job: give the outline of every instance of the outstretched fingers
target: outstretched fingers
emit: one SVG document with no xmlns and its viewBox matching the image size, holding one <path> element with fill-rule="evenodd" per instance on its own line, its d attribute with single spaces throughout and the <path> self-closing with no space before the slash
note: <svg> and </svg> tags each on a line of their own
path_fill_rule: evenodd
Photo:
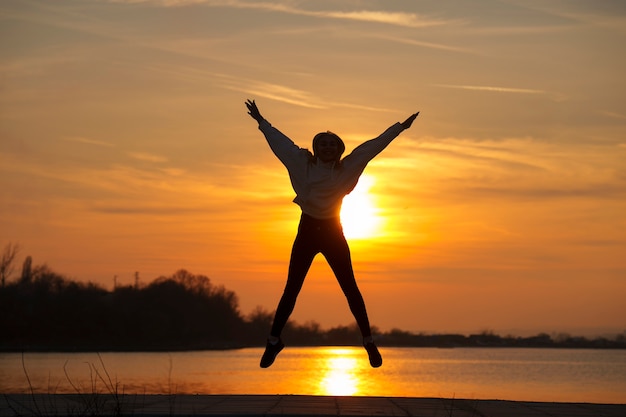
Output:
<svg viewBox="0 0 626 417">
<path fill-rule="evenodd" d="M 253 118 L 258 121 L 259 121 L 263 118 L 262 117 L 254 100 L 252 100 L 248 99 L 245 104 L 248 109 L 248 114 Z"/>
<path fill-rule="evenodd" d="M 248 109 L 250 115 L 254 110 L 258 109 L 257 108 L 256 105 L 254 101 L 255 100 L 252 100 L 248 99 L 245 104 Z"/>
<path fill-rule="evenodd" d="M 406 129 L 410 128 L 413 122 L 419 114 L 419 111 L 410 116 L 403 122 L 401 123 L 404 128 L 405 129 Z"/>
</svg>

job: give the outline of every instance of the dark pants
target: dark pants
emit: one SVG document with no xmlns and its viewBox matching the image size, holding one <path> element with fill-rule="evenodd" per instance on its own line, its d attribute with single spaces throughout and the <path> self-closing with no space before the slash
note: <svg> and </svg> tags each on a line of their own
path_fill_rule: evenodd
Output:
<svg viewBox="0 0 626 417">
<path fill-rule="evenodd" d="M 315 256 L 319 253 L 323 254 L 334 273 L 349 304 L 350 309 L 356 320 L 363 337 L 371 336 L 371 331 L 364 301 L 356 283 L 352 266 L 350 252 L 339 218 L 327 219 L 317 219 L 303 213 L 300 222 L 292 250 L 287 281 L 283 294 L 277 308 L 271 332 L 272 336 L 279 337 L 295 306 L 296 300 Z"/>
</svg>

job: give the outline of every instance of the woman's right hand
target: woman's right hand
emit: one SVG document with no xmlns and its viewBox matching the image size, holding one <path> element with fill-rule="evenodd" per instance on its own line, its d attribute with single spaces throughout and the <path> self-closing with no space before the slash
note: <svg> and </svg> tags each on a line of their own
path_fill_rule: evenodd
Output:
<svg viewBox="0 0 626 417">
<path fill-rule="evenodd" d="M 256 104 L 254 100 L 250 100 L 248 99 L 245 103 L 248 109 L 248 114 L 259 123 L 264 119 L 261 115 Z"/>
</svg>

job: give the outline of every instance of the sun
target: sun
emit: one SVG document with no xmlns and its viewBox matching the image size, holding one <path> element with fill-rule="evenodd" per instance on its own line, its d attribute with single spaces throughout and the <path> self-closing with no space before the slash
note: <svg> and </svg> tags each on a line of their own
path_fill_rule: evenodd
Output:
<svg viewBox="0 0 626 417">
<path fill-rule="evenodd" d="M 376 235 L 382 222 L 375 204 L 369 191 L 374 184 L 374 178 L 367 175 L 362 175 L 353 191 L 344 198 L 340 215 L 345 237 L 349 239 L 365 239 Z"/>
<path fill-rule="evenodd" d="M 356 358 L 361 352 L 354 348 L 326 348 L 321 356 L 325 359 L 322 367 L 325 371 L 319 386 L 319 395 L 342 396 L 351 396 L 358 395 L 362 384 L 363 366 Z"/>
</svg>

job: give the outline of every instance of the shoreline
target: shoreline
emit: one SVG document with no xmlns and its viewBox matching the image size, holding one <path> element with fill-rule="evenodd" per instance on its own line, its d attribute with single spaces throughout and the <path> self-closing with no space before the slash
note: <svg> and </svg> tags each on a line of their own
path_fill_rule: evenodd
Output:
<svg viewBox="0 0 626 417">
<path fill-rule="evenodd" d="M 189 348 L 170 347 L 156 348 L 139 347 L 135 348 L 114 348 L 108 347 L 96 349 L 97 348 L 75 347 L 56 348 L 34 347 L 24 347 L 19 349 L 14 347 L 0 347 L 0 354 L 5 353 L 122 353 L 137 353 L 190 352 L 213 351 L 227 351 L 257 348 L 263 348 L 264 345 L 226 345 L 222 346 L 201 346 Z M 396 348 L 437 349 L 543 349 L 590 350 L 610 351 L 617 350 L 626 350 L 626 345 L 622 346 L 542 346 L 484 345 L 438 345 L 428 346 L 418 345 L 414 346 L 408 345 L 390 345 L 377 343 L 378 348 Z M 327 347 L 331 348 L 336 347 L 361 347 L 360 345 L 354 344 L 290 344 L 290 347 L 306 348 Z"/>
<path fill-rule="evenodd" d="M 362 416 L 421 416 L 502 417 L 509 416 L 524 417 L 559 416 L 620 417 L 626 415 L 626 404 L 612 404 L 514 401 L 503 400 L 442 398 L 330 396 L 286 395 L 218 395 L 97 394 L 3 394 L 0 398 L 0 417 L 21 416 L 43 416 L 76 415 L 110 416 L 123 415 L 164 417 L 169 416 Z"/>
</svg>

